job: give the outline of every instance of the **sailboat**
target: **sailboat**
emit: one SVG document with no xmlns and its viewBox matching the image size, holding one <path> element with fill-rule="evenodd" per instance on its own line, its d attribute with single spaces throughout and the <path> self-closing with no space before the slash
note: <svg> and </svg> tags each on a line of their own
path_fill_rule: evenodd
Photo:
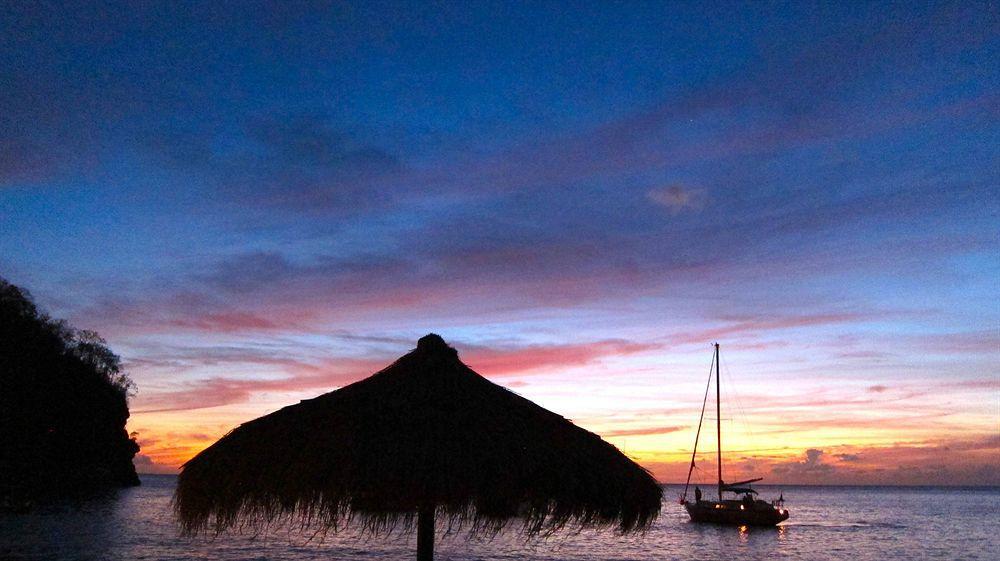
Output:
<svg viewBox="0 0 1000 561">
<path fill-rule="evenodd" d="M 693 502 L 687 500 L 687 495 L 695 465 L 695 459 L 708 395 L 712 380 L 711 368 L 695 439 L 691 462 L 683 495 L 680 502 L 685 508 L 693 522 L 745 526 L 772 526 L 789 519 L 789 511 L 785 509 L 783 495 L 779 499 L 768 502 L 758 498 L 758 493 L 752 488 L 752 484 L 763 479 L 759 478 L 727 483 L 723 480 L 722 469 L 720 375 L 720 345 L 715 342 L 713 361 L 716 385 L 717 456 L 718 478 L 717 490 L 718 496 L 717 500 L 703 500 L 700 489 L 696 487 L 695 498 Z M 723 493 L 730 493 L 741 498 L 726 499 Z"/>
</svg>

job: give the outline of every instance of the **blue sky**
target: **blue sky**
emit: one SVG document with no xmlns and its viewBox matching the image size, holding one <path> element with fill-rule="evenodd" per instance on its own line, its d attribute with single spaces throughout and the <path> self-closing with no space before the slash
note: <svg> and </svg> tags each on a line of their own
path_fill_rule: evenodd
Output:
<svg viewBox="0 0 1000 561">
<path fill-rule="evenodd" d="M 795 3 L 740 4 L 371 3 L 325 6 L 272 4 L 16 5 L 0 18 L 0 275 L 28 288 L 51 313 L 103 333 L 128 362 L 139 386 L 129 427 L 146 435 L 147 469 L 168 469 L 240 421 L 361 377 L 411 348 L 418 335 L 438 330 L 484 373 L 601 433 L 668 479 L 673 476 L 672 454 L 686 446 L 712 341 L 730 351 L 735 383 L 794 405 L 831 391 L 837 398 L 814 403 L 820 422 L 789 418 L 781 430 L 796 431 L 791 448 L 765 460 L 777 476 L 828 481 L 878 481 L 892 446 L 911 447 L 919 464 L 949 442 L 979 442 L 932 477 L 977 482 L 997 457 L 998 289 L 998 31 L 996 6 L 986 3 Z M 871 466 L 843 461 L 817 471 L 806 449 L 873 458 Z M 762 396 L 746 413 L 755 427 L 770 414 Z M 894 418 L 871 420 L 872 411 L 896 411 Z M 659 405 L 648 415 L 637 394 Z"/>
</svg>

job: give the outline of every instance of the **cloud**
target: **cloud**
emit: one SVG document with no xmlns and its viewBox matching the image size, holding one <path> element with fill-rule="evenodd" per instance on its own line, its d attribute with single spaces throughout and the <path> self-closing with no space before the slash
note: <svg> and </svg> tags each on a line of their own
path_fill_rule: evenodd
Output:
<svg viewBox="0 0 1000 561">
<path fill-rule="evenodd" d="M 994 354 L 1000 352 L 1000 330 L 989 330 L 953 333 L 942 333 L 917 337 L 914 342 L 923 350 L 932 352 L 948 354 L 966 354 L 971 353 Z"/>
<path fill-rule="evenodd" d="M 139 453 L 133 459 L 133 463 L 138 473 L 143 474 L 176 474 L 178 470 L 177 466 L 166 465 L 158 463 L 149 456 L 145 454 Z"/>
<path fill-rule="evenodd" d="M 339 320 L 368 316 L 377 310 L 380 315 L 421 310 L 454 312 L 466 308 L 468 314 L 482 314 L 493 310 L 569 305 L 605 294 L 607 284 L 625 280 L 635 288 L 645 282 L 626 270 L 595 270 L 572 279 L 565 277 L 583 253 L 563 247 L 528 246 L 501 248 L 453 246 L 424 248 L 412 254 L 341 256 L 320 255 L 293 260 L 276 252 L 251 252 L 234 255 L 203 267 L 203 271 L 160 283 L 131 297 L 126 294 L 116 295 L 114 301 L 103 296 L 98 302 L 74 312 L 74 317 L 86 318 L 87 323 L 101 322 L 109 332 L 127 327 L 153 331 L 185 329 L 224 332 L 252 332 L 266 330 L 308 330 Z"/>
<path fill-rule="evenodd" d="M 676 286 L 685 289 L 689 297 L 716 292 L 717 282 L 734 283 L 756 272 L 729 262 L 723 256 L 687 258 L 686 253 L 645 254 L 654 249 L 633 245 L 645 243 L 630 237 L 621 242 L 613 237 L 564 237 L 560 228 L 552 240 L 539 240 L 539 235 L 508 228 L 501 236 L 478 234 L 477 226 L 458 221 L 441 230 L 423 230 L 375 253 L 290 255 L 274 251 L 251 251 L 231 254 L 201 267 L 199 271 L 150 282 L 150 287 L 116 293 L 112 301 L 106 296 L 74 315 L 107 325 L 106 329 L 183 329 L 225 332 L 280 330 L 307 331 L 332 322 L 371 316 L 376 310 L 381 317 L 423 312 L 474 315 L 493 312 L 573 306 L 592 301 L 607 302 L 610 286 L 618 300 L 655 294 Z M 769 307 L 769 314 L 728 314 L 722 327 L 686 334 L 689 342 L 802 327 L 854 322 L 885 315 L 885 311 L 823 311 L 813 304 L 808 313 L 795 312 L 795 299 L 784 297 Z M 685 280 L 698 278 L 697 286 L 685 286 Z M 772 274 L 783 263 L 770 263 Z M 679 342 L 686 337 L 680 333 L 674 337 Z M 462 230 L 462 237 L 448 233 Z"/>
<path fill-rule="evenodd" d="M 989 389 L 1000 390 L 1000 379 L 994 378 L 990 378 L 988 379 L 951 381 L 941 384 L 942 389 L 953 388 Z"/>
<path fill-rule="evenodd" d="M 319 389 L 329 391 L 358 380 L 388 364 L 381 361 L 350 359 L 344 358 L 324 365 L 299 367 L 299 371 L 291 376 L 264 379 L 254 378 L 215 377 L 176 384 L 174 389 L 141 393 L 135 400 L 136 414 L 203 409 L 248 402 L 253 395 L 268 393 L 298 392 Z"/>
<path fill-rule="evenodd" d="M 301 212 L 328 211 L 352 213 L 385 205 L 394 191 L 381 179 L 399 174 L 404 169 L 399 158 L 336 127 L 331 118 L 322 114 L 272 114 L 262 117 L 246 117 L 239 127 L 205 126 L 193 130 L 159 131 L 149 139 L 148 147 L 169 167 L 198 175 L 212 187 L 240 204 Z"/>
<path fill-rule="evenodd" d="M 729 480 L 757 477 L 769 472 L 773 475 L 764 481 L 770 484 L 888 485 L 1000 485 L 1000 473 L 994 468 L 1000 452 L 1000 435 L 974 435 L 969 437 L 940 438 L 903 444 L 835 446 L 829 449 L 809 448 L 798 452 L 785 448 L 769 451 L 758 451 L 756 456 L 743 458 L 738 462 L 729 462 Z M 683 481 L 689 465 L 689 456 L 675 461 L 665 461 L 654 457 L 640 458 L 642 465 L 651 469 L 660 481 Z M 827 463 L 828 456 L 836 458 L 836 464 Z M 793 458 L 786 456 L 790 451 L 800 455 Z"/>
<path fill-rule="evenodd" d="M 279 253 L 254 251 L 235 255 L 205 266 L 202 271 L 173 279 L 155 279 L 149 286 L 136 288 L 133 294 L 121 293 L 111 298 L 104 296 L 87 306 L 74 311 L 72 318 L 82 318 L 92 325 L 96 322 L 107 325 L 100 331 L 111 333 L 123 330 L 132 334 L 139 328 L 146 333 L 189 330 L 225 333 L 271 331 L 305 331 L 338 316 L 367 313 L 372 308 L 387 310 L 425 303 L 436 294 L 446 294 L 451 286 L 430 286 L 435 278 L 423 278 L 412 264 L 390 258 L 367 257 L 345 258 L 319 255 L 295 263 Z"/>
<path fill-rule="evenodd" d="M 306 291 L 310 296 L 315 291 L 357 292 L 370 290 L 375 287 L 394 287 L 394 283 L 386 282 L 390 278 L 404 276 L 416 277 L 417 269 L 413 263 L 395 256 L 375 255 L 342 256 L 330 255 L 317 255 L 295 261 L 278 252 L 252 251 L 223 258 L 208 268 L 206 272 L 194 276 L 192 280 L 205 284 L 208 288 L 234 295 L 249 295 L 279 291 Z"/>
<path fill-rule="evenodd" d="M 583 343 L 493 347 L 470 345 L 463 346 L 462 358 L 470 367 L 486 376 L 500 377 L 551 372 L 562 368 L 584 366 L 600 360 L 631 355 L 650 351 L 659 348 L 656 344 L 635 342 L 623 340 L 601 340 Z"/>
<path fill-rule="evenodd" d="M 141 438 L 140 443 L 142 447 L 141 453 L 135 457 L 134 462 L 138 472 L 143 473 L 165 473 L 172 474 L 176 472 L 179 465 L 223 435 L 230 427 L 221 425 L 208 430 L 163 430 L 155 431 L 149 428 L 140 429 L 141 433 L 155 435 Z"/>
<path fill-rule="evenodd" d="M 250 348 L 231 347 L 213 348 L 166 348 L 143 361 L 130 363 L 138 367 L 161 367 L 185 370 L 197 364 L 250 365 L 266 366 L 286 374 L 279 377 L 251 377 L 219 376 L 175 383 L 166 389 L 141 392 L 134 401 L 134 413 L 140 414 L 209 408 L 247 402 L 255 395 L 266 393 L 299 392 L 314 390 L 329 391 L 364 378 L 389 365 L 402 352 L 364 358 L 341 356 L 328 356 L 317 359 Z M 655 344 L 617 340 L 599 340 L 577 344 L 521 345 L 488 346 L 463 344 L 459 341 L 451 341 L 459 349 L 462 360 L 482 375 L 495 378 L 516 377 L 556 372 L 561 369 L 590 365 L 602 360 L 646 352 L 657 348 Z"/>
<path fill-rule="evenodd" d="M 739 341 L 746 338 L 752 338 L 770 332 L 788 330 L 800 330 L 804 328 L 843 324 L 852 324 L 867 321 L 877 316 L 868 312 L 826 312 L 818 310 L 810 313 L 788 314 L 779 313 L 748 315 L 732 315 L 721 318 L 725 324 L 721 326 L 687 333 L 669 335 L 667 340 L 670 345 L 702 344 L 722 339 Z M 776 346 L 781 346 L 781 342 L 777 342 Z"/>
<path fill-rule="evenodd" d="M 210 331 L 243 331 L 269 329 L 275 328 L 278 326 L 270 320 L 252 313 L 234 311 L 230 312 L 210 313 L 196 319 L 194 323 L 186 324 L 183 320 L 179 320 L 174 324 L 180 327 L 194 327 Z"/>
<path fill-rule="evenodd" d="M 874 393 L 881 393 L 886 392 L 889 388 L 885 385 L 872 385 L 867 388 L 867 391 Z"/>
<path fill-rule="evenodd" d="M 824 451 L 819 449 L 812 448 L 805 450 L 805 459 L 801 461 L 778 463 L 771 465 L 771 472 L 789 480 L 807 478 L 805 479 L 831 475 L 837 469 L 833 466 L 823 462 Z"/>
<path fill-rule="evenodd" d="M 704 199 L 704 190 L 687 189 L 679 185 L 671 185 L 651 190 L 647 193 L 647 197 L 653 202 L 669 210 L 671 214 L 675 215 L 684 210 L 697 210 L 702 207 Z"/>
<path fill-rule="evenodd" d="M 614 437 L 637 436 L 654 435 L 667 434 L 683 430 L 690 428 L 683 425 L 673 425 L 671 426 L 664 426 L 642 427 L 627 429 L 618 429 L 600 432 L 602 437 Z"/>
</svg>

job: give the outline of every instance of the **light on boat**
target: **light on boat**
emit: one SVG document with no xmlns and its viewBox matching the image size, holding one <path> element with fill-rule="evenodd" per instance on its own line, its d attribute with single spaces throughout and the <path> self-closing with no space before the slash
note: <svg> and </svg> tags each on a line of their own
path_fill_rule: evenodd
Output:
<svg viewBox="0 0 1000 561">
<path fill-rule="evenodd" d="M 720 509 L 723 508 L 723 505 L 719 504 L 716 504 L 715 507 L 716 509 Z"/>
<path fill-rule="evenodd" d="M 745 506 L 744 505 L 740 505 L 740 508 L 741 510 L 745 510 Z"/>
</svg>

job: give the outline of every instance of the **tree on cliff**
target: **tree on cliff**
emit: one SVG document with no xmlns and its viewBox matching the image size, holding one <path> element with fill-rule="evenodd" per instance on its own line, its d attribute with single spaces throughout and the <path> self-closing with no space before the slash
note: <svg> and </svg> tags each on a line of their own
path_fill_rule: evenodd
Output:
<svg viewBox="0 0 1000 561">
<path fill-rule="evenodd" d="M 135 485 L 139 483 L 132 461 L 140 447 L 126 432 L 125 425 L 129 415 L 127 400 L 134 387 L 121 365 L 120 358 L 111 351 L 97 332 L 74 329 L 61 320 L 55 320 L 40 312 L 26 291 L 0 278 L 0 501 L 8 503 L 48 496 L 56 496 L 103 487 Z"/>
</svg>

